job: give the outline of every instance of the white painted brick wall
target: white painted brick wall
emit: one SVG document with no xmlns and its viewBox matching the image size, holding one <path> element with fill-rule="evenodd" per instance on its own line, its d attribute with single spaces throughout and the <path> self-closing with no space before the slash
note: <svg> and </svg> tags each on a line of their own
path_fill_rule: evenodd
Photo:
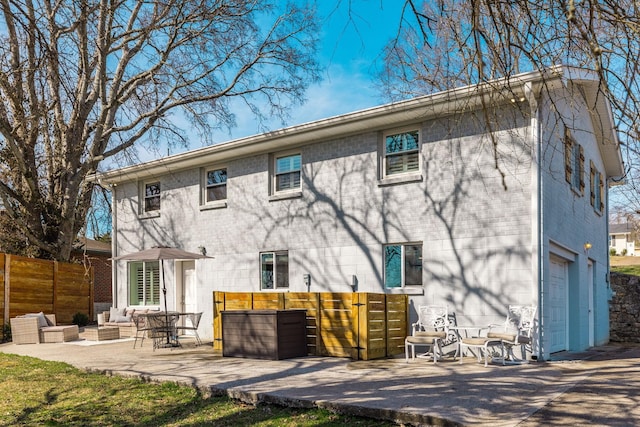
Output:
<svg viewBox="0 0 640 427">
<path fill-rule="evenodd" d="M 263 154 L 225 162 L 228 173 L 228 204 L 226 208 L 201 210 L 200 205 L 200 170 L 178 171 L 161 177 L 162 186 L 162 206 L 160 217 L 140 220 L 137 214 L 138 182 L 122 185 L 117 188 L 117 240 L 121 254 L 159 244 L 177 246 L 192 252 L 202 245 L 214 259 L 197 262 L 201 309 L 206 312 L 202 324 L 211 325 L 211 291 L 259 291 L 259 255 L 261 251 L 288 250 L 290 257 L 290 291 L 306 291 L 302 275 L 311 274 L 311 291 L 349 292 L 353 274 L 358 278 L 358 291 L 383 292 L 383 245 L 390 243 L 423 242 L 423 287 L 420 295 L 412 296 L 412 304 L 446 304 L 464 320 L 489 323 L 501 320 L 507 304 L 533 302 L 537 292 L 532 281 L 532 219 L 531 169 L 528 118 L 520 118 L 512 130 L 499 120 L 496 131 L 499 171 L 494 166 L 494 146 L 477 117 L 467 115 L 422 123 L 423 144 L 422 149 L 423 181 L 378 187 L 378 132 L 373 132 L 302 146 L 303 176 L 302 197 L 269 202 L 269 154 Z M 583 232 L 581 222 L 574 226 L 568 218 L 583 220 L 589 215 L 583 201 L 573 202 L 564 187 L 563 154 L 545 146 L 545 166 L 550 170 L 544 184 L 544 204 L 560 204 L 553 213 L 558 219 L 544 233 L 566 236 Z M 119 305 L 125 305 L 126 271 L 124 267 L 119 270 Z M 546 140 L 555 136 L 551 131 L 543 131 Z M 498 117 L 508 117 L 508 111 L 501 111 Z M 600 230 L 594 229 L 593 242 Z"/>
</svg>

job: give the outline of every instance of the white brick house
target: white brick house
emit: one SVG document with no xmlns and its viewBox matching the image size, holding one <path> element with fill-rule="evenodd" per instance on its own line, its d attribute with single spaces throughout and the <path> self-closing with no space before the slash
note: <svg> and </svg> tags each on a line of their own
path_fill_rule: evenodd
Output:
<svg viewBox="0 0 640 427">
<path fill-rule="evenodd" d="M 99 175 L 100 183 L 112 186 L 114 257 L 158 245 L 173 246 L 196 252 L 204 249 L 214 259 L 165 263 L 169 309 L 204 311 L 199 335 L 212 338 L 212 291 L 349 291 L 409 293 L 413 313 L 420 304 L 446 304 L 461 324 L 487 324 L 503 321 L 508 304 L 538 304 L 536 358 L 548 358 L 552 352 L 581 349 L 608 342 L 608 277 L 607 190 L 609 179 L 623 175 L 623 165 L 609 106 L 599 92 L 596 75 L 575 68 L 555 67 L 542 74 L 537 72 L 510 77 L 508 88 L 504 81 L 458 89 L 360 111 L 204 148 Z M 117 306 L 160 305 L 152 277 L 158 266 L 114 262 L 114 300 Z"/>
<path fill-rule="evenodd" d="M 631 256 L 635 256 L 635 248 L 636 232 L 632 223 L 616 223 L 612 224 L 609 224 L 609 250 L 615 250 L 615 255 Z"/>
</svg>

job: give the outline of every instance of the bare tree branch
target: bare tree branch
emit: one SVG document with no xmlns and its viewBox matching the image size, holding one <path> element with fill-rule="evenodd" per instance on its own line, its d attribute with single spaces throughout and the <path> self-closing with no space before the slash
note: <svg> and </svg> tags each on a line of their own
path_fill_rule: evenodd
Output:
<svg viewBox="0 0 640 427">
<path fill-rule="evenodd" d="M 17 225 L 13 234 L 8 224 L 0 237 L 0 246 L 15 248 L 23 253 L 62 260 L 68 260 L 73 241 L 84 226 L 94 185 L 85 181 L 85 177 L 96 171 L 101 160 L 118 154 L 149 138 L 163 138 L 168 144 L 185 140 L 185 133 L 167 119 L 175 112 L 181 112 L 204 134 L 221 124 L 233 124 L 226 99 L 241 98 L 251 106 L 266 102 L 272 113 L 284 115 L 289 107 L 301 102 L 308 84 L 318 79 L 319 68 L 314 58 L 318 34 L 314 9 L 275 2 L 251 0 L 139 1 L 111 0 L 0 0 L 0 190 L 0 197 L 5 209 L 4 218 Z M 252 110 L 264 115 L 258 107 Z"/>
</svg>

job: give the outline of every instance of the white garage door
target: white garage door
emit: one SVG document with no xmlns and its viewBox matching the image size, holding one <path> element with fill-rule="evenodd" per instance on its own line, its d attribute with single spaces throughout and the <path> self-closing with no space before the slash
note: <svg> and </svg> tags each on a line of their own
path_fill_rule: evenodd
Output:
<svg viewBox="0 0 640 427">
<path fill-rule="evenodd" d="M 547 303 L 549 309 L 550 321 L 548 328 L 550 332 L 550 353 L 567 350 L 568 323 L 567 318 L 568 308 L 567 304 L 568 294 L 567 267 L 567 263 L 559 259 L 551 257 L 550 262 L 550 272 L 549 293 Z"/>
</svg>

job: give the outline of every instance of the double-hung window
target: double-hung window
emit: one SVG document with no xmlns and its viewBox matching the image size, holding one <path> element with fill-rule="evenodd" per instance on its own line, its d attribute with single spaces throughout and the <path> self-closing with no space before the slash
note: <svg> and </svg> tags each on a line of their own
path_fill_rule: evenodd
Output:
<svg viewBox="0 0 640 427">
<path fill-rule="evenodd" d="M 128 263 L 129 273 L 129 305 L 160 305 L 160 278 L 159 261 L 145 262 L 132 262 Z"/>
<path fill-rule="evenodd" d="M 280 156 L 275 156 L 274 175 L 274 193 L 298 190 L 301 188 L 301 155 L 298 153 Z"/>
<path fill-rule="evenodd" d="M 227 172 L 226 168 L 220 168 L 216 169 L 211 169 L 206 171 L 205 203 L 208 203 L 227 199 Z"/>
<path fill-rule="evenodd" d="M 285 289 L 289 289 L 289 268 L 288 251 L 280 251 L 278 252 L 265 252 L 260 254 L 260 260 L 261 288 L 262 290 Z"/>
<path fill-rule="evenodd" d="M 145 183 L 144 188 L 144 212 L 151 212 L 160 210 L 160 182 L 154 182 L 152 183 Z"/>
<path fill-rule="evenodd" d="M 384 176 L 386 177 L 398 174 L 416 172 L 420 171 L 419 150 L 420 152 L 419 132 L 416 128 L 416 130 L 409 130 L 401 132 L 390 132 L 383 135 L 384 164 L 383 168 Z"/>
<path fill-rule="evenodd" d="M 408 286 L 422 286 L 422 244 L 418 243 L 409 243 L 407 244 L 394 244 L 384 246 L 384 274 L 385 288 L 400 288 Z"/>
</svg>

